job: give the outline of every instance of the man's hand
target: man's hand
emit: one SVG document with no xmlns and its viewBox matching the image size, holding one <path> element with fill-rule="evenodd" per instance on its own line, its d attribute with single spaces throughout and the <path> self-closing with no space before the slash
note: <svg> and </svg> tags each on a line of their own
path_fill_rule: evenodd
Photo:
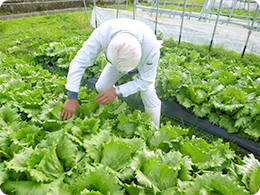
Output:
<svg viewBox="0 0 260 195">
<path fill-rule="evenodd" d="M 115 88 L 111 87 L 113 88 L 110 88 L 104 91 L 97 96 L 96 95 L 96 99 L 95 97 L 97 103 L 100 104 L 105 105 L 113 101 L 117 96 L 115 92 Z"/>
<path fill-rule="evenodd" d="M 72 99 L 67 99 L 64 104 L 63 107 L 63 109 L 61 113 L 61 117 L 63 121 L 66 120 L 70 119 L 76 112 L 78 105 L 78 100 Z"/>
</svg>

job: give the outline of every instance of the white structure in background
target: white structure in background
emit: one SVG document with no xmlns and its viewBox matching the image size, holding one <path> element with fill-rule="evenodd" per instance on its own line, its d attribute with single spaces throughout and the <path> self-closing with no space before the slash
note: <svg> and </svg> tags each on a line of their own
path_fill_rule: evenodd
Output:
<svg viewBox="0 0 260 195">
<path fill-rule="evenodd" d="M 91 24 L 94 27 L 105 21 L 118 17 L 119 18 L 133 18 L 144 22 L 150 26 L 155 31 L 163 34 L 164 39 L 172 38 L 177 41 L 180 39 L 180 31 L 181 33 L 181 41 L 192 43 L 198 45 L 210 45 L 211 40 L 213 43 L 212 47 L 222 47 L 228 50 L 235 51 L 241 54 L 246 47 L 246 53 L 252 53 L 260 56 L 260 31 L 259 27 L 260 19 L 256 18 L 254 25 L 251 26 L 252 22 L 252 18 L 247 20 L 237 19 L 226 16 L 219 16 L 217 19 L 217 13 L 214 14 L 212 9 L 215 5 L 219 0 L 206 0 L 202 12 L 198 13 L 192 12 L 185 12 L 183 22 L 182 19 L 183 11 L 173 10 L 168 10 L 161 8 L 158 9 L 157 18 L 156 17 L 156 6 L 155 4 L 150 7 L 137 5 L 134 11 L 119 10 L 95 7 L 92 13 Z M 230 1 L 223 0 L 224 5 L 226 3 L 225 7 L 230 6 Z M 218 20 L 214 33 L 213 42 L 212 39 L 213 30 L 216 24 L 216 20 Z M 253 3 L 250 6 L 256 9 L 257 3 Z M 235 4 L 234 2 L 238 0 L 233 0 L 233 9 Z M 254 29 L 250 32 L 248 31 L 251 27 Z M 248 42 L 245 48 L 245 44 L 248 40 Z"/>
<path fill-rule="evenodd" d="M 236 4 L 234 8 L 237 9 L 251 10 L 255 10 L 257 6 L 257 2 L 259 5 L 260 0 L 255 0 L 257 1 L 252 0 L 246 1 L 248 0 L 225 0 L 224 2 L 223 0 L 222 8 L 225 9 L 232 9 L 232 6 L 233 8 L 234 4 Z M 220 0 L 215 0 L 215 3 L 214 8 L 217 9 L 219 8 Z M 208 5 L 213 2 L 214 2 L 214 0 L 210 0 L 208 3 Z"/>
<path fill-rule="evenodd" d="M 6 0 L 0 0 L 0 8 L 2 4 L 2 3 Z M 0 190 L 0 195 L 1 195 L 1 191 Z"/>
</svg>

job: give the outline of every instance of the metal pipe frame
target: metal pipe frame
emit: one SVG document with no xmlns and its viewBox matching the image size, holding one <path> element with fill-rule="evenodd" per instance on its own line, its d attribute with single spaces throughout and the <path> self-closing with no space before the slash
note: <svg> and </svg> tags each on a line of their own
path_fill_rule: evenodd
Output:
<svg viewBox="0 0 260 195">
<path fill-rule="evenodd" d="M 236 3 L 237 5 L 238 0 L 235 0 L 233 4 L 232 3 L 232 8 L 228 18 L 227 21 L 226 25 L 228 25 L 228 24 L 235 9 Z"/>
<path fill-rule="evenodd" d="M 174 13 L 173 18 L 175 17 L 177 11 L 178 11 L 181 1 L 182 0 L 179 0 L 179 2 Z"/>
<path fill-rule="evenodd" d="M 136 3 L 137 0 L 134 0 L 133 13 L 133 20 L 135 20 L 135 15 Z"/>
<path fill-rule="evenodd" d="M 185 12 L 187 1 L 188 0 L 184 0 L 184 5 L 182 15 L 181 25 L 180 30 L 179 39 L 178 43 L 180 46 L 182 32 L 184 17 Z"/>
<path fill-rule="evenodd" d="M 258 12 L 259 7 L 259 3 L 257 6 L 256 12 L 255 10 L 254 18 L 251 24 L 250 31 L 249 29 L 248 34 L 245 44 L 242 54 L 241 58 L 243 58 L 243 57 L 245 53 L 248 42 L 252 31 L 256 16 Z"/>
<path fill-rule="evenodd" d="M 157 0 L 157 5 L 156 14 L 155 27 L 155 35 L 157 35 L 157 29 L 158 21 L 157 23 L 158 17 L 159 1 L 161 0 Z"/>
<path fill-rule="evenodd" d="M 96 10 L 95 13 L 95 28 L 97 28 L 97 19 Z M 96 0 L 93 0 L 94 5 L 94 9 L 96 9 Z"/>
<path fill-rule="evenodd" d="M 215 0 L 213 0 L 213 4 L 212 7 L 210 14 L 210 19 L 212 17 L 212 13 L 214 13 Z"/>
<path fill-rule="evenodd" d="M 195 0 L 193 0 L 191 8 L 190 14 L 188 18 L 189 19 L 190 19 L 194 5 Z"/>
<path fill-rule="evenodd" d="M 167 0 L 165 0 L 163 6 L 162 10 L 163 8 L 164 10 Z M 159 16 L 160 18 L 163 12 L 160 12 L 160 16 Z M 159 3 L 158 2 L 158 4 L 159 4 Z"/>
<path fill-rule="evenodd" d="M 220 0 L 220 3 L 217 17 L 214 28 L 213 32 L 212 37 L 209 48 L 209 53 L 211 50 L 211 46 L 212 48 L 213 41 L 215 34 L 216 29 L 218 22 L 219 17 L 221 10 L 221 8 L 223 0 Z"/>
<path fill-rule="evenodd" d="M 121 0 L 118 0 L 117 7 L 116 19 L 118 19 L 119 11 L 119 1 Z"/>
<path fill-rule="evenodd" d="M 209 18 L 208 15 L 210 14 L 211 8 L 214 9 L 215 0 L 214 1 L 214 2 L 211 0 L 208 7 L 207 12 L 204 18 L 204 22 L 207 22 L 205 21 Z"/>
<path fill-rule="evenodd" d="M 171 8 L 171 13 L 172 13 L 173 12 L 174 0 L 173 0 Z M 170 14 L 169 17 L 170 17 L 170 19 L 172 14 Z"/>
<path fill-rule="evenodd" d="M 90 25 L 89 18 L 87 13 L 87 9 L 85 0 L 83 0 L 85 12 L 86 14 L 88 25 L 89 30 L 90 29 Z"/>
<path fill-rule="evenodd" d="M 199 15 L 198 20 L 199 22 L 201 20 L 204 13 L 206 9 L 208 2 L 208 0 L 205 0 L 204 4 L 200 13 L 200 17 Z"/>
<path fill-rule="evenodd" d="M 151 11 L 150 16 L 152 16 L 153 12 L 154 9 L 157 2 L 157 0 L 153 0 L 152 4 L 151 5 Z"/>
</svg>

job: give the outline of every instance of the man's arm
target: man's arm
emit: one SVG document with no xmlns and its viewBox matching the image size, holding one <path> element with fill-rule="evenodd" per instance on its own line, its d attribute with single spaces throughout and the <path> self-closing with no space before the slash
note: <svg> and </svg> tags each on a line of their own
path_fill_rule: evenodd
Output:
<svg viewBox="0 0 260 195">
<path fill-rule="evenodd" d="M 98 55 L 102 50 L 100 39 L 99 29 L 96 29 L 91 35 L 88 39 L 83 45 L 81 49 L 77 52 L 77 54 L 73 60 L 71 61 L 67 79 L 66 89 L 73 92 L 78 92 L 82 76 L 87 68 L 93 65 L 93 64 L 95 60 Z"/>
<path fill-rule="evenodd" d="M 68 98 L 65 102 L 63 106 L 63 111 L 62 109 L 61 117 L 63 120 L 67 120 L 71 118 L 76 112 L 78 106 L 78 102 L 77 100 L 79 88 L 83 73 L 85 72 L 86 68 L 92 65 L 95 60 L 97 56 L 102 50 L 102 48 L 100 42 L 100 36 L 99 29 L 96 29 L 84 44 L 70 64 L 70 66 L 67 78 L 67 84 L 65 85 L 68 90 Z"/>
</svg>

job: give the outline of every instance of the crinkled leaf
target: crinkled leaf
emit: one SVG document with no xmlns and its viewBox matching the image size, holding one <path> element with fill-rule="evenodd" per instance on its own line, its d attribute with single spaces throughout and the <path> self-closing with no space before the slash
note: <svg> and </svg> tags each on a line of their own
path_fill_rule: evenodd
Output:
<svg viewBox="0 0 260 195">
<path fill-rule="evenodd" d="M 219 126 L 227 130 L 228 133 L 234 133 L 238 132 L 238 128 L 235 127 L 235 123 L 233 119 L 230 116 L 226 115 L 221 115 L 220 118 L 219 122 Z"/>
<path fill-rule="evenodd" d="M 47 177 L 44 173 L 35 169 L 30 169 L 28 168 L 27 170 L 29 174 L 31 177 L 31 181 L 42 182 L 50 182 L 51 180 L 51 179 Z"/>
<path fill-rule="evenodd" d="M 0 151 L 1 151 L 6 154 L 5 157 L 8 158 L 9 158 L 10 152 L 10 145 L 12 141 L 11 142 L 10 135 L 13 132 L 9 129 L 3 128 L 0 127 Z"/>
<path fill-rule="evenodd" d="M 181 94 L 177 94 L 176 96 L 179 103 L 186 108 L 190 108 L 193 104 L 193 103 L 190 99 L 185 96 Z"/>
<path fill-rule="evenodd" d="M 118 142 L 124 143 L 125 144 L 131 147 L 132 149 L 133 147 L 135 151 L 138 150 L 142 150 L 146 148 L 147 147 L 145 141 L 141 138 L 137 138 L 135 137 L 131 139 L 126 138 L 122 139 L 121 137 L 114 137 L 113 139 Z"/>
<path fill-rule="evenodd" d="M 251 136 L 255 137 L 257 142 L 258 139 L 259 141 L 260 133 L 260 125 L 259 121 L 254 121 L 253 123 L 248 126 L 244 129 L 244 132 Z"/>
<path fill-rule="evenodd" d="M 150 180 L 152 184 L 156 186 L 161 191 L 165 190 L 170 187 L 174 187 L 177 181 L 178 172 L 180 169 L 180 167 L 171 167 L 165 164 L 152 160 L 150 160 L 142 166 L 141 170 L 144 175 Z"/>
<path fill-rule="evenodd" d="M 4 193 L 8 194 L 12 194 L 14 193 L 20 195 L 46 195 L 55 195 L 60 194 L 65 195 L 69 195 L 72 193 L 68 190 L 68 186 L 65 184 L 60 180 L 56 180 L 56 181 L 49 183 L 40 183 L 32 181 L 8 181 L 6 182 L 1 186 Z"/>
<path fill-rule="evenodd" d="M 136 170 L 136 178 L 139 184 L 147 188 L 147 187 L 151 189 L 152 189 L 153 193 L 155 194 L 159 192 L 160 192 L 160 190 L 157 186 L 153 184 L 151 180 L 139 170 Z"/>
<path fill-rule="evenodd" d="M 40 183 L 29 181 L 6 181 L 1 187 L 2 191 L 6 194 L 12 194 L 14 193 L 20 195 L 25 195 L 23 194 L 30 195 L 45 195 L 47 194 L 49 190 L 44 183 Z"/>
<path fill-rule="evenodd" d="M 85 189 L 79 193 L 81 194 L 79 195 L 102 195 L 104 194 L 98 191 L 94 191 L 92 190 L 90 191 L 86 189 Z"/>
<path fill-rule="evenodd" d="M 198 175 L 194 180 L 194 182 L 188 187 L 184 190 L 184 194 L 186 195 L 195 194 L 218 194 L 243 195 L 247 195 L 248 193 L 243 187 L 239 185 L 237 181 L 227 175 L 223 175 L 223 174 L 216 172 L 218 173 L 206 173 L 201 176 Z"/>
<path fill-rule="evenodd" d="M 235 127 L 239 127 L 243 128 L 243 127 L 247 126 L 247 124 L 251 123 L 252 119 L 252 118 L 248 116 L 244 116 L 236 120 L 235 125 Z"/>
<path fill-rule="evenodd" d="M 242 176 L 242 182 L 244 183 L 246 187 L 252 194 L 256 194 L 260 189 L 260 164 L 258 160 L 252 155 L 254 154 L 249 154 L 249 157 L 245 157 L 243 160 L 241 165 L 236 165 L 238 174 Z"/>
<path fill-rule="evenodd" d="M 228 111 L 232 112 L 238 110 L 244 106 L 243 104 L 233 104 L 229 105 L 225 104 L 220 104 L 215 101 L 213 101 L 214 106 L 219 109 L 223 111 Z"/>
<path fill-rule="evenodd" d="M 87 134 L 91 134 L 89 133 L 95 134 L 97 133 L 100 127 L 100 122 L 102 121 L 98 118 L 93 118 L 95 117 L 88 118 L 86 117 L 81 123 L 78 127 L 80 128 L 82 132 L 81 131 L 81 136 L 83 140 L 86 135 Z"/>
<path fill-rule="evenodd" d="M 145 188 L 141 186 L 137 185 L 133 182 L 132 181 L 130 185 L 126 183 L 124 185 L 125 188 L 128 193 L 128 194 L 133 195 L 138 195 L 136 194 L 141 195 L 145 195 L 145 191 L 144 190 Z"/>
<path fill-rule="evenodd" d="M 219 140 L 210 144 L 208 143 L 204 140 L 200 138 L 196 138 L 194 137 L 190 140 L 186 140 L 182 142 L 181 141 L 181 146 L 180 150 L 184 155 L 188 155 L 191 157 L 192 161 L 198 168 L 203 169 L 207 169 L 211 167 L 214 168 L 226 166 L 224 163 L 229 159 L 232 159 L 234 152 L 230 151 L 228 143 L 224 144 Z"/>
<path fill-rule="evenodd" d="M 0 113 L 0 126 L 7 126 L 7 124 L 4 120 L 2 116 L 2 113 Z M 0 99 L 0 101 L 1 101 L 1 100 Z"/>
<path fill-rule="evenodd" d="M 5 164 L 4 163 L 0 163 L 0 184 L 1 186 L 3 182 L 4 184 L 5 180 L 9 179 L 8 178 L 8 174 L 5 168 Z"/>
<path fill-rule="evenodd" d="M 43 172 L 46 176 L 52 179 L 56 179 L 61 176 L 64 171 L 61 163 L 58 158 L 56 153 L 56 149 L 54 147 L 50 147 L 41 161 L 36 167 L 37 167 L 36 169 Z"/>
<path fill-rule="evenodd" d="M 95 161 L 93 162 L 100 162 L 101 156 L 102 151 L 101 150 L 103 145 L 111 138 L 110 135 L 110 131 L 102 130 L 100 132 L 95 135 L 91 135 L 90 138 L 84 140 L 84 147 L 86 150 L 87 155 Z"/>
<path fill-rule="evenodd" d="M 54 116 L 56 120 L 60 120 L 61 118 L 61 112 L 63 107 L 63 103 L 61 102 L 57 102 L 57 104 L 50 110 L 52 111 L 50 111 L 53 116 Z"/>
<path fill-rule="evenodd" d="M 189 132 L 187 131 L 189 130 L 181 128 L 177 126 L 173 126 L 169 123 L 165 124 L 167 125 L 161 125 L 161 128 L 157 131 L 154 134 L 151 138 L 149 142 L 149 147 L 152 149 L 159 148 L 163 149 L 168 147 L 164 145 L 170 141 L 174 141 L 178 140 L 181 136 L 181 135 L 185 135 Z"/>
<path fill-rule="evenodd" d="M 0 108 L 0 112 L 2 113 L 2 119 L 7 123 L 13 123 L 15 121 L 20 121 L 20 119 L 21 119 L 19 114 L 17 112 L 19 111 L 15 108 L 12 108 L 11 105 L 5 105 L 7 106 L 2 106 L 4 107 Z"/>
<path fill-rule="evenodd" d="M 57 156 L 62 160 L 65 162 L 65 166 L 67 170 L 70 169 L 75 162 L 77 151 L 78 150 L 77 145 L 72 142 L 66 135 L 64 135 L 57 146 Z"/>
<path fill-rule="evenodd" d="M 196 105 L 194 106 L 193 111 L 196 116 L 201 117 L 206 117 L 211 111 L 212 105 L 208 103 L 204 103 L 204 101 L 202 104 L 198 106 Z"/>
<path fill-rule="evenodd" d="M 113 170 L 118 171 L 125 167 L 128 164 L 131 157 L 134 151 L 134 149 L 130 147 L 125 144 L 112 140 L 111 142 L 106 144 L 103 146 L 101 163 L 106 165 L 113 169 Z"/>
<path fill-rule="evenodd" d="M 218 125 L 219 123 L 220 117 L 217 113 L 211 112 L 209 115 L 209 121 L 213 124 Z"/>
<path fill-rule="evenodd" d="M 190 96 L 192 101 L 198 104 L 202 103 L 202 102 L 206 101 L 207 97 L 207 95 L 208 95 L 203 86 L 191 86 L 191 84 L 188 88 L 190 92 Z"/>
<path fill-rule="evenodd" d="M 7 162 L 6 163 L 7 169 L 11 169 L 17 172 L 22 172 L 26 171 L 27 167 L 26 161 L 29 159 L 34 151 L 32 148 L 24 148 L 24 149 L 19 152 L 20 153 L 14 154 L 14 155 L 13 159 L 11 161 Z"/>
<path fill-rule="evenodd" d="M 85 172 L 81 175 L 78 178 L 73 185 L 74 193 L 79 192 L 85 189 L 99 191 L 104 194 L 122 195 L 124 194 L 124 190 L 122 190 L 122 186 L 119 183 L 119 182 L 118 178 L 103 165 L 100 164 L 100 165 L 93 169 Z"/>
<path fill-rule="evenodd" d="M 191 179 L 191 175 L 192 167 L 193 164 L 191 159 L 187 156 L 182 155 L 179 151 L 171 151 L 164 155 L 162 155 L 160 156 L 162 160 L 162 162 L 170 167 L 178 167 L 179 170 L 180 168 L 179 174 L 178 172 L 178 177 L 183 181 L 187 181 Z"/>
</svg>

